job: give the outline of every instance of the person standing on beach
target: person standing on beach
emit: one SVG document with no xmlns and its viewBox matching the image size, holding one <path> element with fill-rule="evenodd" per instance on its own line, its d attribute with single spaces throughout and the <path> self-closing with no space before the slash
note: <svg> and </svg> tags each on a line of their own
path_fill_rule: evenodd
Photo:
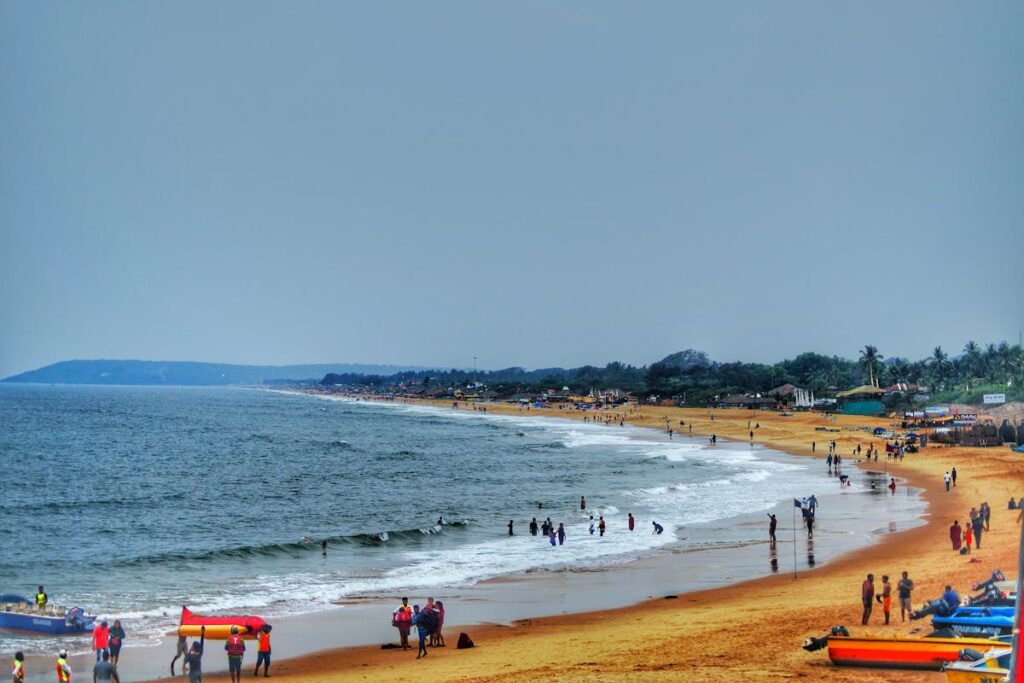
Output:
<svg viewBox="0 0 1024 683">
<path fill-rule="evenodd" d="M 634 531 L 635 525 L 635 520 L 632 514 L 633 513 L 628 513 L 628 528 L 630 532 Z"/>
<path fill-rule="evenodd" d="M 882 580 L 883 582 L 881 595 L 875 597 L 883 606 L 884 624 L 888 625 L 890 622 L 891 596 L 891 586 L 888 575 L 883 575 Z"/>
<path fill-rule="evenodd" d="M 902 571 L 902 577 L 897 586 L 899 600 L 901 611 L 901 621 L 905 621 L 907 614 L 912 612 L 912 600 L 911 596 L 913 588 L 913 582 L 909 577 L 907 571 Z"/>
<path fill-rule="evenodd" d="M 829 470 L 831 470 L 833 461 L 833 457 L 831 453 L 827 454 L 826 462 Z"/>
<path fill-rule="evenodd" d="M 240 683 L 241 679 L 241 667 L 246 647 L 242 639 L 239 635 L 239 631 L 237 626 L 232 626 L 230 636 L 226 642 L 224 648 L 227 654 L 229 672 L 232 683 Z"/>
<path fill-rule="evenodd" d="M 812 453 L 816 452 L 816 442 L 812 441 Z"/>
<path fill-rule="evenodd" d="M 957 472 L 955 467 L 953 467 L 951 471 L 951 480 L 954 487 L 956 487 L 957 477 Z"/>
<path fill-rule="evenodd" d="M 983 514 L 979 513 L 972 522 L 971 529 L 972 527 L 975 545 L 975 549 L 980 549 L 980 545 L 982 536 L 982 532 L 984 528 L 984 519 Z"/>
<path fill-rule="evenodd" d="M 12 677 L 12 683 L 23 683 L 25 679 L 24 658 L 24 654 L 20 651 L 15 653 L 13 669 L 11 673 Z"/>
<path fill-rule="evenodd" d="M 264 624 L 257 634 L 258 643 L 257 660 L 254 676 L 258 676 L 259 669 L 262 663 L 264 667 L 264 677 L 268 677 L 271 658 L 270 632 L 272 627 L 268 624 Z"/>
<path fill-rule="evenodd" d="M 600 516 L 598 525 L 599 531 L 599 536 L 603 537 L 606 529 L 606 525 L 605 521 L 602 516 Z"/>
<path fill-rule="evenodd" d="M 59 654 L 56 664 L 56 670 L 59 683 L 69 683 L 71 680 L 72 671 L 66 660 L 68 655 L 66 650 L 62 649 Z"/>
<path fill-rule="evenodd" d="M 947 471 L 944 475 L 944 479 L 945 489 L 947 493 L 950 489 L 951 477 L 949 472 Z"/>
<path fill-rule="evenodd" d="M 192 642 L 191 651 L 186 654 L 183 666 L 183 674 L 187 665 L 189 677 L 189 683 L 201 683 L 202 677 L 202 658 L 205 642 L 205 626 L 202 626 L 200 640 Z"/>
<path fill-rule="evenodd" d="M 955 520 L 953 526 L 952 524 L 949 530 L 949 535 L 952 545 L 952 549 L 955 551 L 959 551 L 962 544 L 962 530 L 957 519 Z"/>
<path fill-rule="evenodd" d="M 875 595 L 874 590 L 874 579 L 873 574 L 867 574 L 866 580 L 862 584 L 862 591 L 861 595 L 863 608 L 862 621 L 862 625 L 867 625 L 872 609 Z"/>
<path fill-rule="evenodd" d="M 559 545 L 564 545 L 566 534 L 564 527 L 564 523 L 559 523 L 557 532 Z"/>
<path fill-rule="evenodd" d="M 894 478 L 890 478 L 889 488 L 892 494 L 895 495 L 896 490 L 897 486 L 896 482 Z"/>
<path fill-rule="evenodd" d="M 966 547 L 968 554 L 971 554 L 971 548 L 972 542 L 974 538 L 973 533 L 973 523 L 965 525 L 963 534 L 964 544 Z"/>
<path fill-rule="evenodd" d="M 770 541 L 773 545 L 776 541 L 776 537 L 777 521 L 775 514 L 767 513 L 770 519 L 769 528 L 769 533 Z"/>
<path fill-rule="evenodd" d="M 93 676 L 93 682 L 98 683 L 102 681 L 114 681 L 114 683 L 121 683 L 115 667 L 110 662 L 110 654 L 107 650 L 102 652 L 102 661 L 98 662 L 94 665 Z"/>
<path fill-rule="evenodd" d="M 984 502 L 981 507 L 981 515 L 984 521 L 984 531 L 989 531 L 990 523 L 991 509 L 988 503 Z"/>
</svg>

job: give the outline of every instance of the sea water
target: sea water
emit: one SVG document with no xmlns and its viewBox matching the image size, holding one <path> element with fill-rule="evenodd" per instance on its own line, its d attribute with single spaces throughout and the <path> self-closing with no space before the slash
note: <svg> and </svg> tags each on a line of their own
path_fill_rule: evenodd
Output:
<svg viewBox="0 0 1024 683">
<path fill-rule="evenodd" d="M 485 579 L 513 574 L 605 567 L 722 537 L 684 531 L 700 527 L 728 529 L 727 522 L 821 490 L 822 473 L 801 461 L 735 443 L 708 444 L 704 438 L 667 438 L 656 431 L 570 420 L 538 418 L 536 409 L 511 416 L 393 403 L 375 403 L 247 389 L 0 385 L 0 458 L 5 489 L 0 512 L 0 591 L 31 596 L 42 583 L 52 600 L 123 621 L 134 646 L 156 641 L 175 626 L 182 604 L 198 612 L 256 613 L 269 617 L 321 610 L 347 598 L 471 586 Z M 0 651 L 53 652 L 51 639 L 0 633 Z M 555 549 L 543 538 L 529 536 L 527 524 L 533 518 L 565 524 L 568 541 Z M 604 538 L 588 533 L 589 515 L 604 516 L 610 532 Z M 637 533 L 625 531 L 628 512 L 636 517 Z M 84 650 L 87 638 L 61 642 Z M 652 534 L 652 520 L 665 527 L 662 535 Z M 514 520 L 515 536 L 508 537 L 508 520 Z"/>
</svg>

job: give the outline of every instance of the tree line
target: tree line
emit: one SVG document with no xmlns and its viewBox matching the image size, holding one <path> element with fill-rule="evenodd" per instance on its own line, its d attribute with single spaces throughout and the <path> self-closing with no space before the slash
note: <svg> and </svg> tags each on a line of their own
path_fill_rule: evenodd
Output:
<svg viewBox="0 0 1024 683">
<path fill-rule="evenodd" d="M 1020 344 L 992 343 L 983 347 L 972 340 L 954 357 L 938 346 L 928 358 L 911 361 L 902 357 L 886 357 L 875 345 L 865 345 L 856 360 L 810 352 L 772 364 L 712 361 L 706 353 L 690 349 L 676 353 L 642 368 L 614 361 L 602 367 L 587 365 L 576 368 L 550 368 L 527 370 L 517 367 L 488 371 L 453 370 L 400 372 L 392 375 L 328 374 L 321 382 L 328 385 L 391 387 L 399 385 L 427 387 L 457 387 L 480 384 L 501 397 L 567 388 L 578 394 L 615 388 L 638 395 L 677 398 L 691 404 L 703 405 L 727 393 L 764 394 L 787 382 L 824 396 L 859 385 L 886 387 L 896 384 L 914 385 L 908 393 L 917 393 L 922 386 L 932 399 L 972 403 L 980 402 L 982 393 L 1007 393 L 1007 400 L 1024 399 L 1024 352 Z"/>
</svg>

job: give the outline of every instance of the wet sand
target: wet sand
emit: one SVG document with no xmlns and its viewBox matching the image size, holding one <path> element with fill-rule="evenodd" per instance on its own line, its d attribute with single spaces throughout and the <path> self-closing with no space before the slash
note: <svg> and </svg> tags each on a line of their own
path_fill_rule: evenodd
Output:
<svg viewBox="0 0 1024 683">
<path fill-rule="evenodd" d="M 442 680 L 507 681 L 529 678 L 572 680 L 621 680 L 631 678 L 664 678 L 696 680 L 770 680 L 799 677 L 817 680 L 943 680 L 942 674 L 841 669 L 830 665 L 824 653 L 806 653 L 798 648 L 803 637 L 820 634 L 836 623 L 847 624 L 855 633 L 926 634 L 927 622 L 911 622 L 882 626 L 879 611 L 867 628 L 860 627 L 859 584 L 866 572 L 896 576 L 905 568 L 916 581 L 915 605 L 938 594 L 947 580 L 963 590 L 998 566 L 1012 574 L 1016 550 L 1015 512 L 1005 510 L 1006 499 L 1024 490 L 1024 463 L 1007 449 L 930 448 L 890 465 L 889 470 L 921 490 L 929 506 L 927 524 L 898 533 L 881 535 L 877 544 L 841 556 L 813 570 L 802 570 L 795 579 L 785 571 L 736 585 L 688 593 L 666 600 L 659 590 L 646 593 L 654 598 L 629 607 L 522 620 L 468 628 L 478 647 L 470 651 L 433 650 L 426 660 L 416 661 L 413 654 L 371 646 L 336 649 L 274 663 L 273 675 L 291 680 L 410 680 L 424 676 Z M 810 457 L 810 442 L 836 438 L 846 458 L 853 445 L 882 443 L 857 427 L 885 425 L 885 420 L 841 416 L 830 422 L 821 416 L 800 414 L 790 417 L 746 411 L 716 411 L 713 423 L 705 410 L 646 408 L 629 422 L 661 428 L 665 419 L 693 421 L 695 432 L 743 439 L 748 418 L 761 422 L 757 443 Z M 950 551 L 946 530 L 953 517 L 964 518 L 969 508 L 987 499 L 993 507 L 992 529 L 972 562 Z M 644 585 L 629 578 L 645 571 L 641 560 L 633 567 L 581 573 L 563 572 L 551 581 L 573 579 L 570 594 L 576 594 L 580 576 L 598 576 L 593 590 L 615 593 L 617 587 Z M 652 585 L 680 585 L 679 576 L 701 576 L 688 555 L 674 567 L 664 566 L 660 578 L 650 578 Z M 947 494 L 942 488 L 942 473 L 955 465 L 960 473 L 959 486 Z M 365 627 L 362 619 L 346 619 L 335 644 Z M 531 594 L 554 596 L 561 592 L 557 585 L 529 590 Z M 516 407 L 489 406 L 489 412 L 521 413 Z M 734 565 L 718 559 L 709 564 L 717 570 Z M 448 627 L 446 636 L 452 646 L 458 631 Z M 215 669 L 219 653 L 211 651 L 211 670 Z M 533 600 L 552 608 L 551 599 Z M 516 579 L 486 585 L 521 583 Z M 534 414 L 559 414 L 554 411 L 530 411 Z M 816 432 L 820 426 L 840 432 Z M 778 554 L 784 555 L 782 532 Z M 501 623 L 515 618 L 504 614 Z"/>
</svg>

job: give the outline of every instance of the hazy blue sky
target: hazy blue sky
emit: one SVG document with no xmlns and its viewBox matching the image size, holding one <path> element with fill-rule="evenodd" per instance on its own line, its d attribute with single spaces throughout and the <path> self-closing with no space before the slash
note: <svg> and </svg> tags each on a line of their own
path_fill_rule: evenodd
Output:
<svg viewBox="0 0 1024 683">
<path fill-rule="evenodd" d="M 806 349 L 851 356 L 867 342 L 889 355 L 925 356 L 936 343 L 958 352 L 966 340 L 1015 340 L 1024 322 L 1024 2 L 727 3 L 477 2 L 245 2 L 0 2 L 0 376 L 67 358 L 144 358 L 266 363 L 330 361 L 415 363 L 491 367 L 650 361 L 687 346 L 706 350 L 716 359 L 776 360 Z"/>
</svg>

